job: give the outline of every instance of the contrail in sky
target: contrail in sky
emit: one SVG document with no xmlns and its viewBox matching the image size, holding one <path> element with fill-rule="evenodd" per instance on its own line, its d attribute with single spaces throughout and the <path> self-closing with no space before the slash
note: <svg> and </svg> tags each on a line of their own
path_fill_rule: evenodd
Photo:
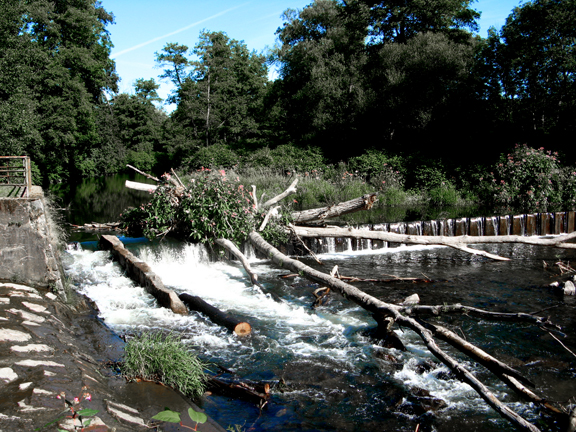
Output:
<svg viewBox="0 0 576 432">
<path fill-rule="evenodd" d="M 204 19 L 167 34 L 160 36 L 142 43 L 126 49 L 112 55 L 112 58 L 116 58 L 119 56 L 131 51 L 135 50 L 152 43 L 166 38 L 189 29 L 196 26 L 225 14 L 231 11 L 241 7 L 249 3 L 247 2 L 242 4 L 228 9 L 223 11 Z"/>
</svg>

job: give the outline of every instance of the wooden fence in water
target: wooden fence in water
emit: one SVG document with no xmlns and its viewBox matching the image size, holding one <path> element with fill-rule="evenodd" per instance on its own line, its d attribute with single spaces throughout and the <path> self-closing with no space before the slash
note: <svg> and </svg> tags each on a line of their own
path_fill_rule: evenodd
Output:
<svg viewBox="0 0 576 432">
<path fill-rule="evenodd" d="M 576 231 L 576 211 L 566 211 L 564 212 L 549 212 L 513 215 L 444 219 L 425 221 L 386 223 L 358 226 L 362 229 L 389 232 L 401 234 L 432 236 L 459 236 L 463 235 L 480 236 L 512 235 L 533 236 L 557 235 Z M 331 252 L 339 252 L 347 250 L 355 250 L 378 249 L 394 245 L 380 240 L 356 240 L 347 238 L 306 239 L 307 246 L 316 253 Z"/>
</svg>

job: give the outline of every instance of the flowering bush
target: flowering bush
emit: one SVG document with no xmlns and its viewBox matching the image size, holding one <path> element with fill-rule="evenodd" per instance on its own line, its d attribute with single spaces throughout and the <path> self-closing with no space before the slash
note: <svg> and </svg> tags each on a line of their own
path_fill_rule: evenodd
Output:
<svg viewBox="0 0 576 432">
<path fill-rule="evenodd" d="M 537 149 L 531 148 L 526 145 L 516 145 L 514 151 L 506 156 L 502 155 L 500 160 L 493 170 L 480 178 L 482 195 L 489 201 L 500 206 L 513 207 L 525 210 L 546 210 L 550 208 L 557 209 L 567 206 L 573 207 L 576 202 L 576 169 L 561 166 L 557 152 L 546 151 L 543 147 Z"/>
<path fill-rule="evenodd" d="M 124 227 L 133 233 L 140 233 L 151 239 L 165 235 L 170 232 L 180 238 L 194 242 L 209 243 L 218 238 L 225 238 L 239 244 L 246 240 L 247 236 L 262 220 L 264 215 L 256 210 L 251 192 L 246 190 L 244 186 L 228 179 L 225 170 L 214 171 L 203 168 L 191 178 L 189 186 L 185 190 L 167 183 L 157 188 L 150 202 L 137 208 L 131 209 L 121 215 Z M 281 222 L 285 222 L 285 218 L 272 219 L 262 233 L 263 237 L 276 243 L 287 240 Z M 164 174 L 166 180 L 170 175 Z"/>
</svg>

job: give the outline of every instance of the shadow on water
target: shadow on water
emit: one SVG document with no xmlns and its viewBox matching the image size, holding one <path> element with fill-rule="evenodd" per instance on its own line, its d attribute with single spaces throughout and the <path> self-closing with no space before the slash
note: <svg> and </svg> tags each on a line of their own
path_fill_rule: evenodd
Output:
<svg viewBox="0 0 576 432">
<path fill-rule="evenodd" d="M 155 182 L 137 173 L 128 173 L 111 176 L 85 179 L 78 183 L 53 185 L 49 190 L 57 198 L 58 204 L 62 207 L 66 223 L 78 225 L 93 222 L 101 223 L 118 221 L 121 213 L 127 208 L 141 205 L 149 200 L 151 195 L 147 192 L 129 189 L 125 187 L 125 180 L 137 181 L 142 183 L 155 184 Z"/>
</svg>

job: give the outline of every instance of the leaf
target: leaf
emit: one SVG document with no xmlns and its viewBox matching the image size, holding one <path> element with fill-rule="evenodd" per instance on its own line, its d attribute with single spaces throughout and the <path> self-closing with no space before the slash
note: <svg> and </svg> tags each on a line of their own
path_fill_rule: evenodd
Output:
<svg viewBox="0 0 576 432">
<path fill-rule="evenodd" d="M 99 412 L 98 410 L 90 409 L 84 409 L 79 411 L 76 413 L 80 416 L 86 416 L 86 417 L 95 415 Z"/>
<path fill-rule="evenodd" d="M 157 414 L 156 416 L 152 417 L 152 419 L 168 422 L 176 423 L 180 423 L 181 422 L 180 417 L 180 413 L 173 411 L 169 410 L 165 410 Z"/>
<path fill-rule="evenodd" d="M 206 422 L 207 420 L 207 415 L 201 412 L 196 411 L 192 408 L 188 408 L 188 413 L 190 417 L 194 422 L 202 424 Z"/>
</svg>

